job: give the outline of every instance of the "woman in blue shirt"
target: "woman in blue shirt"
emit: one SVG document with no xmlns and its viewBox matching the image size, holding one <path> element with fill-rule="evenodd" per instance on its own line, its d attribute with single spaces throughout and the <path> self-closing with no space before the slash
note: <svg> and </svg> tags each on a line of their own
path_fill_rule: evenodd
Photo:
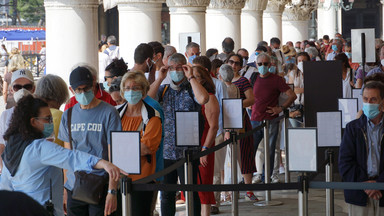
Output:
<svg viewBox="0 0 384 216">
<path fill-rule="evenodd" d="M 2 156 L 4 165 L 4 169 L 1 178 L 0 185 L 0 189 L 4 190 L 19 191 L 25 193 L 43 205 L 49 199 L 50 189 L 50 179 L 52 183 L 52 201 L 54 205 L 55 215 L 64 215 L 63 208 L 63 181 L 62 168 L 74 171 L 83 170 L 89 172 L 95 169 L 104 169 L 108 172 L 110 177 L 118 181 L 121 172 L 119 168 L 108 162 L 92 155 L 79 151 L 71 151 L 44 139 L 52 134 L 53 130 L 52 116 L 48 105 L 42 100 L 29 95 L 21 99 L 18 103 L 13 114 L 10 125 L 4 136 L 7 143 L 5 150 Z"/>
</svg>

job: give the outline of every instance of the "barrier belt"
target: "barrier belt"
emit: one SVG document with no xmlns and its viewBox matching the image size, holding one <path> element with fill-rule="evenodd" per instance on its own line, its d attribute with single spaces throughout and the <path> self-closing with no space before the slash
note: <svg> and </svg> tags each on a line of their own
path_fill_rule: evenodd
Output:
<svg viewBox="0 0 384 216">
<path fill-rule="evenodd" d="M 355 182 L 324 182 L 313 181 L 309 182 L 309 188 L 320 189 L 339 189 L 358 190 L 363 190 L 367 189 L 376 190 L 384 190 L 384 183 L 375 183 Z"/>
<path fill-rule="evenodd" d="M 146 184 L 153 181 L 158 178 L 163 176 L 182 166 L 186 161 L 185 157 L 170 166 L 158 172 L 146 177 L 139 180 L 134 181 L 133 184 Z M 232 142 L 231 140 L 227 140 L 207 150 L 198 153 L 193 155 L 192 160 L 196 160 L 200 158 L 216 151 L 224 147 Z M 262 124 L 255 128 L 245 133 L 238 136 L 236 140 L 239 140 L 252 135 L 252 134 L 258 130 L 262 129 L 267 124 L 263 123 Z M 284 118 L 286 116 L 279 116 L 279 117 L 272 120 L 271 119 L 271 123 L 274 123 Z"/>
<path fill-rule="evenodd" d="M 164 191 L 202 191 L 206 192 L 217 191 L 254 191 L 277 190 L 298 190 L 302 185 L 298 182 L 294 183 L 288 183 L 266 184 L 236 184 L 214 185 L 191 185 L 163 184 L 132 184 L 133 191 L 159 191 L 157 190 Z"/>
<path fill-rule="evenodd" d="M 159 172 L 153 174 L 144 178 L 137 180 L 133 182 L 133 186 L 135 184 L 146 184 L 155 180 L 156 179 L 169 173 L 183 165 L 186 161 L 186 159 L 184 158 L 182 159 L 181 159 L 170 166 L 164 169 Z"/>
</svg>

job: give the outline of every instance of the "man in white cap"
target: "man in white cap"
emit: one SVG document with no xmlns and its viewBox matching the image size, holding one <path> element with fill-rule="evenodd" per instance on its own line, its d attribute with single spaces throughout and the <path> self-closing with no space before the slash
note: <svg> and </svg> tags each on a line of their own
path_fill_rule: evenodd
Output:
<svg viewBox="0 0 384 216">
<path fill-rule="evenodd" d="M 34 93 L 35 89 L 34 79 L 32 74 L 30 70 L 25 69 L 21 69 L 12 73 L 11 84 L 11 88 L 10 90 L 13 95 L 14 99 L 16 103 L 23 97 L 27 95 L 32 94 Z M 6 144 L 3 138 L 3 136 L 8 128 L 12 115 L 14 111 L 14 107 L 4 110 L 0 117 L 0 155 L 3 153 Z M 1 173 L 2 167 L 2 160 L 0 156 L 0 171 Z"/>
</svg>

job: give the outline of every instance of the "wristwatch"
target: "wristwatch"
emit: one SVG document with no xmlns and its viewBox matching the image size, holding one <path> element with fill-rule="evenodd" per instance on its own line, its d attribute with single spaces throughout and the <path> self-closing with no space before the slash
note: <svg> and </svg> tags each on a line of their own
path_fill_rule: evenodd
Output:
<svg viewBox="0 0 384 216">
<path fill-rule="evenodd" d="M 111 189 L 107 191 L 109 192 L 108 193 L 113 195 L 117 195 L 117 191 L 115 189 Z"/>
</svg>

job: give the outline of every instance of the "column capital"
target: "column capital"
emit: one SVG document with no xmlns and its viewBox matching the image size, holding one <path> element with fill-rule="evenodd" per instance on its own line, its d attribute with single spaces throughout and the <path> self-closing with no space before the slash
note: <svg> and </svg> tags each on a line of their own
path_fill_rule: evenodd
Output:
<svg viewBox="0 0 384 216">
<path fill-rule="evenodd" d="M 99 0 L 44 0 L 44 4 L 45 8 L 97 8 L 99 5 Z"/>
<path fill-rule="evenodd" d="M 139 4 L 154 3 L 163 3 L 166 1 L 164 0 L 117 0 L 117 3 L 120 4 Z"/>
<path fill-rule="evenodd" d="M 245 5 L 243 9 L 243 11 L 252 11 L 261 10 L 261 11 L 265 10 L 267 6 L 268 0 L 246 0 Z"/>
<path fill-rule="evenodd" d="M 318 8 L 318 0 L 306 1 L 308 0 L 300 0 L 300 1 L 294 4 L 295 3 L 289 3 L 287 4 L 283 13 L 283 20 L 296 21 L 306 21 L 310 19 L 311 17 L 311 13 Z"/>
<path fill-rule="evenodd" d="M 207 7 L 209 5 L 210 1 L 211 0 L 166 0 L 167 6 L 170 7 Z"/>
<path fill-rule="evenodd" d="M 240 10 L 244 7 L 245 3 L 246 0 L 211 0 L 209 5 L 209 9 L 221 9 Z"/>
<path fill-rule="evenodd" d="M 291 0 L 268 0 L 267 8 L 266 8 L 265 12 L 274 13 L 282 13 L 284 11 L 285 5 L 291 2 Z"/>
</svg>

